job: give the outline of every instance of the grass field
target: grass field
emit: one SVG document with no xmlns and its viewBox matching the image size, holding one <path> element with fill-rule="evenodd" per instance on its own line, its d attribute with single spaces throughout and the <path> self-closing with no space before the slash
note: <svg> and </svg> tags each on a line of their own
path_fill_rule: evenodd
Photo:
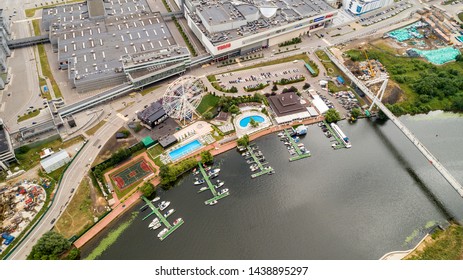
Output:
<svg viewBox="0 0 463 280">
<path fill-rule="evenodd" d="M 220 97 L 212 95 L 213 94 L 207 94 L 202 98 L 201 102 L 197 108 L 198 113 L 203 114 L 209 111 L 215 107 L 216 107 L 220 99 Z"/>
<path fill-rule="evenodd" d="M 40 28 L 40 24 L 38 19 L 34 19 L 36 20 L 32 20 L 32 22 L 34 33 L 35 36 L 39 36 L 41 33 Z"/>
<path fill-rule="evenodd" d="M 463 260 L 463 227 L 459 225 L 453 224 L 443 231 L 439 230 L 432 235 L 432 239 L 425 241 L 425 245 L 424 249 L 415 251 L 406 258 L 412 260 Z"/>
<path fill-rule="evenodd" d="M 98 130 L 99 129 L 106 124 L 106 121 L 104 120 L 102 120 L 91 128 L 84 132 L 88 135 L 91 136 L 95 134 Z"/>
<path fill-rule="evenodd" d="M 77 189 L 75 194 L 66 209 L 58 220 L 55 225 L 55 230 L 68 239 L 75 235 L 78 236 L 94 224 L 94 217 L 98 217 L 106 212 L 105 208 L 106 202 L 102 195 L 95 188 L 91 183 L 91 180 L 87 177 L 85 177 Z"/>
<path fill-rule="evenodd" d="M 44 45 L 42 44 L 37 45 L 37 46 L 39 54 L 40 63 L 42 71 L 43 76 L 47 77 L 50 81 L 52 85 L 53 90 L 56 97 L 57 98 L 62 98 L 62 95 L 60 90 L 55 80 L 51 71 L 47 56 Z"/>
<path fill-rule="evenodd" d="M 156 85 L 149 87 L 145 88 L 139 92 L 142 96 L 144 96 L 161 87 L 163 85 Z"/>
<path fill-rule="evenodd" d="M 323 51 L 319 50 L 315 52 L 317 56 L 320 60 L 326 70 L 326 75 L 333 77 L 336 77 L 340 75 L 344 77 L 344 80 L 346 80 L 346 78 L 342 72 L 339 69 L 329 58 Z"/>
<path fill-rule="evenodd" d="M 40 110 L 36 109 L 37 110 L 31 111 L 30 112 L 19 117 L 18 117 L 17 121 L 18 123 L 25 120 L 38 116 L 40 114 Z"/>
<path fill-rule="evenodd" d="M 20 153 L 15 151 L 16 156 L 20 163 L 20 168 L 27 170 L 36 165 L 40 163 L 40 157 L 39 153 L 45 148 L 50 148 L 56 151 L 60 149 L 64 149 L 71 146 L 83 141 L 82 137 L 79 137 L 66 142 L 63 142 L 59 139 L 45 142 L 40 144 L 36 146 L 32 146 L 28 151 L 24 153 Z"/>
<path fill-rule="evenodd" d="M 148 154 L 157 166 L 160 167 L 162 164 L 161 159 L 160 161 L 159 155 L 163 153 L 165 151 L 160 144 L 156 144 L 147 150 Z"/>
<path fill-rule="evenodd" d="M 314 62 L 310 60 L 306 54 L 299 54 L 287 57 L 268 61 L 249 66 L 241 68 L 231 71 L 229 72 L 236 72 L 244 70 L 252 69 L 260 67 L 268 66 L 273 65 L 289 62 L 291 62 L 295 60 L 302 60 L 310 64 L 313 69 L 317 72 L 317 77 L 318 73 L 318 68 Z M 224 73 L 219 73 L 221 74 L 226 73 L 228 72 L 222 72 Z"/>
</svg>

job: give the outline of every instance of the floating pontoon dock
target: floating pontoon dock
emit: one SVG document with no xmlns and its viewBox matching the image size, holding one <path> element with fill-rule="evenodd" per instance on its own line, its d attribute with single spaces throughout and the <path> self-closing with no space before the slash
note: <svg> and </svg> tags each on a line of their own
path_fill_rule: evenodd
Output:
<svg viewBox="0 0 463 280">
<path fill-rule="evenodd" d="M 205 181 L 207 185 L 211 191 L 214 197 L 210 199 L 205 201 L 205 203 L 207 206 L 210 202 L 219 200 L 229 195 L 229 192 L 224 193 L 219 195 L 216 190 L 214 186 L 209 179 L 209 177 L 205 170 L 204 169 L 201 163 L 198 163 L 198 165 L 200 169 L 201 174 L 202 174 Z"/>
<path fill-rule="evenodd" d="M 168 230 L 164 235 L 159 238 L 162 241 L 173 232 L 183 224 L 185 222 L 181 219 L 177 224 L 172 226 L 163 215 L 158 208 L 153 205 L 153 203 L 144 196 L 142 196 L 142 198 L 151 209 L 153 211 L 142 219 L 143 221 L 153 214 L 155 214 Z"/>
<path fill-rule="evenodd" d="M 290 162 L 305 158 L 309 157 L 312 155 L 308 152 L 303 152 L 287 130 L 286 128 L 284 131 L 284 132 L 287 137 L 289 141 L 289 142 L 294 149 L 296 151 L 297 155 L 290 158 L 289 160 Z"/>
<path fill-rule="evenodd" d="M 267 174 L 274 171 L 275 170 L 271 167 L 264 167 L 264 164 L 262 164 L 256 155 L 255 156 L 254 149 L 250 147 L 253 145 L 247 147 L 248 152 L 254 161 L 258 166 L 260 170 L 260 171 L 251 175 L 251 178 L 255 178 L 265 174 Z"/>
</svg>

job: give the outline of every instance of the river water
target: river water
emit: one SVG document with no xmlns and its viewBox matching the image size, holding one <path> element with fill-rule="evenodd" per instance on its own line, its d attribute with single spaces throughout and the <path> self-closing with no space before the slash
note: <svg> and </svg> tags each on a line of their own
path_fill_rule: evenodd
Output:
<svg viewBox="0 0 463 280">
<path fill-rule="evenodd" d="M 157 232 L 147 229 L 150 219 L 142 221 L 147 212 L 142 212 L 132 225 L 101 255 L 100 259 L 377 259 L 389 251 L 412 248 L 424 235 L 432 221 L 444 225 L 451 219 L 463 221 L 463 200 L 390 121 L 382 124 L 369 120 L 360 120 L 354 124 L 340 121 L 340 125 L 354 146 L 350 149 L 332 150 L 329 139 L 325 137 L 318 126 L 310 126 L 307 134 L 302 140 L 311 152 L 313 157 L 289 163 L 287 150 L 274 133 L 256 141 L 270 164 L 276 170 L 276 174 L 252 179 L 250 170 L 244 159 L 234 150 L 216 157 L 215 161 L 221 165 L 220 179 L 225 181 L 232 194 L 214 206 L 205 206 L 203 202 L 211 197 L 209 190 L 197 195 L 198 186 L 193 186 L 194 175 L 185 175 L 173 189 L 160 193 L 162 200 L 169 200 L 176 211 L 169 220 L 182 217 L 186 223 L 161 243 L 157 237 Z M 463 117 L 454 114 L 435 112 L 428 115 L 408 116 L 400 118 L 459 181 L 463 183 L 463 150 L 460 145 L 463 138 Z M 121 222 L 117 222 L 85 246 L 82 251 L 84 256 L 90 252 L 108 232 Z M 123 221 L 131 217 L 128 212 L 118 221 Z"/>
</svg>

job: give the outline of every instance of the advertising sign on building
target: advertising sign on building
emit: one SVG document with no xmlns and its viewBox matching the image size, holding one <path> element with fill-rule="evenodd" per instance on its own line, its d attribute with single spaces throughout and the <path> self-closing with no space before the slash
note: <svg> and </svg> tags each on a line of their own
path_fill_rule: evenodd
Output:
<svg viewBox="0 0 463 280">
<path fill-rule="evenodd" d="M 225 44 L 224 44 L 220 46 L 217 47 L 217 50 L 220 50 L 218 51 L 229 48 L 231 45 L 231 43 L 227 43 Z"/>
</svg>

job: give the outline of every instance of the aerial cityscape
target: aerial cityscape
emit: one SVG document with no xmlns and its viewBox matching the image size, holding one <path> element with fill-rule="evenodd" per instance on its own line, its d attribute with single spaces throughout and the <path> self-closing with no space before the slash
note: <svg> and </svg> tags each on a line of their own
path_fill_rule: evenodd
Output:
<svg viewBox="0 0 463 280">
<path fill-rule="evenodd" d="M 463 151 L 459 146 L 463 137 L 463 1 L 453 0 L 120 0 L 4 0 L 0 2 L 0 255 L 3 260 L 422 260 L 463 260 Z"/>
</svg>

